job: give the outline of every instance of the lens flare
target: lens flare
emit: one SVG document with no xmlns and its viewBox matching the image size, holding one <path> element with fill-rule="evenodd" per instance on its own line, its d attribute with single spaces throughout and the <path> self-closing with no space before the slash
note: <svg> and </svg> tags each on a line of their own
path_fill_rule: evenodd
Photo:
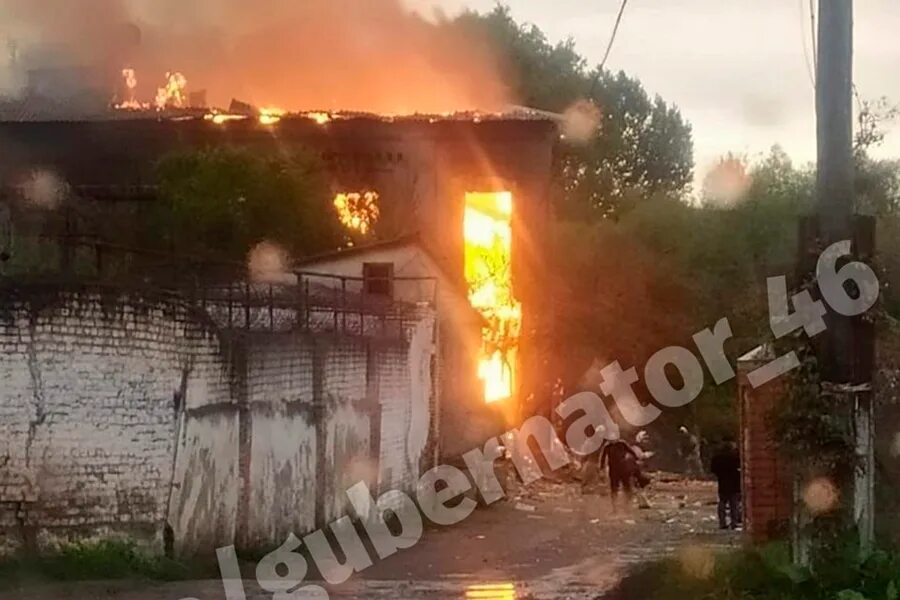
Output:
<svg viewBox="0 0 900 600">
<path fill-rule="evenodd" d="M 698 545 L 689 545 L 682 548 L 678 554 L 678 559 L 684 573 L 690 577 L 697 579 L 710 579 L 714 573 L 716 560 L 715 555 L 711 549 Z"/>
<path fill-rule="evenodd" d="M 487 584 L 468 586 L 465 596 L 467 600 L 516 600 L 517 597 L 515 587 L 512 583 L 504 583 L 500 584 Z"/>
<path fill-rule="evenodd" d="M 804 490 L 802 496 L 803 500 L 810 512 L 814 515 L 821 515 L 832 511 L 837 507 L 839 499 L 839 492 L 835 484 L 829 479 L 825 477 L 820 477 L 810 482 Z"/>
</svg>

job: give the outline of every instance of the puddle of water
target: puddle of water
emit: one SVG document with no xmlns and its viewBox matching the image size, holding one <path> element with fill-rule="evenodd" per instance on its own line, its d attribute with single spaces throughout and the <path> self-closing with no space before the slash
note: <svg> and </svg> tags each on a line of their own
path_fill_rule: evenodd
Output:
<svg viewBox="0 0 900 600">
<path fill-rule="evenodd" d="M 517 596 L 514 584 L 510 583 L 501 583 L 497 584 L 483 584 L 470 586 L 466 589 L 465 600 L 516 600 Z"/>
</svg>

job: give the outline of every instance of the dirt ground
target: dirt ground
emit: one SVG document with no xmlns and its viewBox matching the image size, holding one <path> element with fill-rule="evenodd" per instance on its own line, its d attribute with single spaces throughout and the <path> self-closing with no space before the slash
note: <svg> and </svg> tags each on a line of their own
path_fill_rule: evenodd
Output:
<svg viewBox="0 0 900 600">
<path fill-rule="evenodd" d="M 542 481 L 509 494 L 508 500 L 475 512 L 465 522 L 450 528 L 427 531 L 416 546 L 375 564 L 343 585 L 327 589 L 330 598 L 356 598 L 366 600 L 441 599 L 446 598 L 491 600 L 596 599 L 613 586 L 632 565 L 669 555 L 686 546 L 700 546 L 716 551 L 740 544 L 740 533 L 719 531 L 715 516 L 715 488 L 711 482 L 655 481 L 650 497 L 653 507 L 647 510 L 630 509 L 614 515 L 604 486 L 584 495 L 579 484 Z M 135 582 L 47 585 L 0 594 L 0 600 L 24 599 L 33 600 L 271 600 L 272 594 L 261 591 L 253 581 L 245 581 L 245 598 L 227 598 L 219 581 L 197 581 L 158 585 Z M 278 600 L 304 600 L 317 597 L 295 593 Z"/>
</svg>

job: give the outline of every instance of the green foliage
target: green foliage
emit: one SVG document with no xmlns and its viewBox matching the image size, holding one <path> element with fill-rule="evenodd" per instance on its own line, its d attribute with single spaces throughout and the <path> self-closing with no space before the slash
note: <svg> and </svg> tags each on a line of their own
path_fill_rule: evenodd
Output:
<svg viewBox="0 0 900 600">
<path fill-rule="evenodd" d="M 729 208 L 691 205 L 661 195 L 646 198 L 616 221 L 586 222 L 565 221 L 556 226 L 553 272 L 561 279 L 557 301 L 560 305 L 558 334 L 571 346 L 584 348 L 585 355 L 639 366 L 660 349 L 672 344 L 692 347 L 691 336 L 727 316 L 735 336 L 725 347 L 732 360 L 772 336 L 768 322 L 766 277 L 794 273 L 798 217 L 808 212 L 812 202 L 812 173 L 794 167 L 783 151 L 775 147 L 767 158 L 746 168 L 751 181 L 741 202 Z M 695 423 L 703 437 L 711 441 L 736 432 L 735 391 L 733 385 L 717 386 L 710 379 L 708 388 L 684 411 L 665 411 L 663 419 Z"/>
<path fill-rule="evenodd" d="M 900 209 L 900 161 L 894 160 L 875 160 L 867 156 L 859 156 L 856 161 L 856 202 L 859 213 L 873 215 L 881 217 L 897 214 Z"/>
<path fill-rule="evenodd" d="M 508 7 L 498 6 L 492 11 L 485 14 L 466 12 L 457 19 L 457 26 L 475 29 L 486 35 L 508 70 L 507 77 L 515 97 L 526 106 L 557 112 L 562 112 L 575 101 L 583 98 L 590 85 L 587 62 L 576 50 L 572 39 L 552 45 L 537 25 L 516 23 Z"/>
<path fill-rule="evenodd" d="M 775 417 L 774 430 L 783 450 L 791 459 L 800 461 L 814 470 L 829 472 L 842 465 L 846 457 L 852 455 L 853 444 L 850 435 L 842 421 L 834 418 L 831 404 L 835 401 L 823 389 L 818 362 L 814 351 L 802 330 L 775 342 L 775 354 L 780 355 L 794 351 L 800 360 L 800 367 L 792 372 L 787 401 L 780 405 L 780 411 Z"/>
<path fill-rule="evenodd" d="M 854 143 L 856 207 L 859 212 L 883 217 L 887 215 L 896 214 L 900 206 L 900 161 L 892 160 L 876 160 L 871 157 L 870 151 L 882 144 L 886 136 L 885 127 L 900 116 L 900 108 L 890 104 L 885 97 L 874 101 L 858 100 L 857 121 Z"/>
<path fill-rule="evenodd" d="M 900 556 L 894 553 L 876 551 L 860 559 L 859 549 L 850 544 L 845 547 L 845 552 L 824 568 L 815 571 L 793 565 L 787 544 L 776 544 L 759 548 L 750 548 L 731 553 L 716 555 L 713 572 L 699 575 L 691 570 L 683 559 L 674 558 L 640 568 L 627 577 L 612 591 L 604 597 L 608 600 L 629 600 L 633 598 L 646 598 L 656 600 L 679 600 L 686 598 L 701 600 L 837 600 L 896 600 L 900 578 Z"/>
<path fill-rule="evenodd" d="M 594 219 L 621 215 L 645 198 L 660 194 L 680 196 L 692 182 L 693 148 L 690 128 L 677 109 L 658 97 L 651 98 L 638 81 L 622 72 L 614 73 L 589 68 L 587 61 L 576 51 L 572 39 L 552 45 L 541 30 L 533 25 L 516 23 L 507 7 L 499 6 L 487 14 L 467 13 L 460 17 L 457 25 L 476 29 L 488 37 L 502 57 L 514 96 L 529 107 L 562 113 L 579 101 L 590 100 L 600 108 L 599 134 L 583 144 L 562 144 L 558 152 L 556 170 L 558 187 L 562 192 L 556 203 L 558 212 L 566 219 Z"/>
<path fill-rule="evenodd" d="M 131 579 L 146 579 L 160 581 L 171 581 L 214 576 L 214 568 L 206 569 L 144 552 L 128 541 L 105 540 L 91 543 L 85 542 L 65 546 L 56 553 L 38 557 L 30 556 L 19 556 L 0 562 L 0 587 L 13 587 L 32 581 L 75 581 Z"/>
<path fill-rule="evenodd" d="M 342 239 L 342 230 L 317 163 L 304 154 L 261 155 L 248 149 L 222 147 L 195 151 L 181 152 L 165 157 L 158 166 L 157 173 L 161 199 L 151 209 L 145 243 L 151 247 L 224 260 L 244 260 L 250 248 L 263 241 L 275 242 L 297 257 L 338 247 Z"/>
<path fill-rule="evenodd" d="M 900 215 L 895 214 L 878 219 L 876 237 L 877 237 L 879 265 L 882 271 L 878 274 L 882 281 L 882 304 L 886 313 L 895 319 L 900 318 Z"/>
</svg>

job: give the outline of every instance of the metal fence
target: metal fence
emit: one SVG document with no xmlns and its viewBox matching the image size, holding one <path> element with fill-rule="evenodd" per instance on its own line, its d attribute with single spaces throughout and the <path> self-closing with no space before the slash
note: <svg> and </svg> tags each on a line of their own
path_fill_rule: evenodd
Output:
<svg viewBox="0 0 900 600">
<path fill-rule="evenodd" d="M 112 243 L 88 236 L 37 235 L 32 238 L 37 250 L 31 249 L 36 260 L 31 264 L 20 262 L 15 269 L 0 271 L 0 285 L 15 285 L 23 283 L 94 284 L 125 288 L 175 292 L 203 311 L 221 329 L 281 332 L 296 330 L 396 337 L 402 333 L 405 322 L 417 319 L 423 309 L 434 306 L 437 292 L 437 280 L 426 277 L 391 277 L 391 294 L 373 293 L 370 278 L 325 273 L 289 272 L 258 278 L 252 277 L 245 264 L 170 253 Z"/>
<path fill-rule="evenodd" d="M 299 330 L 340 333 L 354 335 L 396 337 L 402 335 L 405 323 L 419 319 L 423 311 L 433 310 L 437 286 L 436 279 L 419 277 L 394 278 L 394 286 L 408 290 L 401 299 L 366 292 L 367 280 L 363 278 L 330 274 L 297 272 L 282 275 L 279 281 L 253 281 L 245 279 L 221 285 L 203 285 L 193 289 L 194 300 L 219 327 L 230 329 L 277 331 Z"/>
</svg>

